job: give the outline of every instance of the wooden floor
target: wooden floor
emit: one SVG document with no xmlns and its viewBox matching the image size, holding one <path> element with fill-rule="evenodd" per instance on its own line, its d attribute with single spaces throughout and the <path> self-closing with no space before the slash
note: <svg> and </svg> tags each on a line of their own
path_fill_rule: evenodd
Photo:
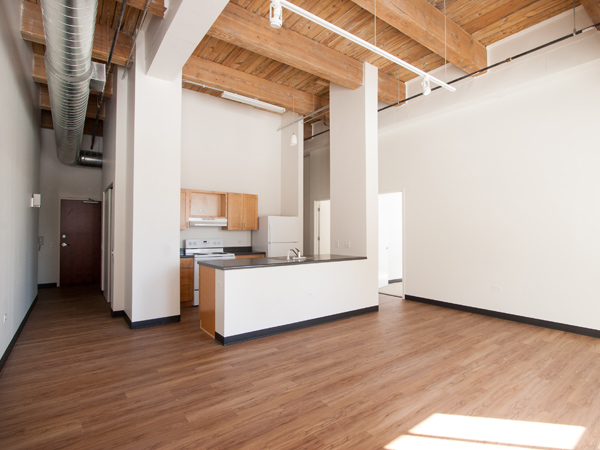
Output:
<svg viewBox="0 0 600 450">
<path fill-rule="evenodd" d="M 350 449 L 469 449 L 477 441 L 511 444 L 510 448 L 562 448 L 597 449 L 600 442 L 600 340 L 421 304 L 381 295 L 380 312 L 226 347 L 217 344 L 199 330 L 196 308 L 183 309 L 181 323 L 131 331 L 122 318 L 110 318 L 108 305 L 95 289 L 77 287 L 42 289 L 31 316 L 0 375 L 0 449 Z M 465 431 L 454 424 L 452 437 L 435 427 L 423 428 L 423 422 L 432 418 L 465 421 Z M 528 442 L 503 442 L 510 424 L 531 425 Z M 556 443 L 533 422 L 554 424 L 561 435 L 576 434 L 570 445 Z M 500 419 L 495 433 L 484 434 L 463 416 Z M 475 448 L 504 449 L 493 444 Z"/>
</svg>

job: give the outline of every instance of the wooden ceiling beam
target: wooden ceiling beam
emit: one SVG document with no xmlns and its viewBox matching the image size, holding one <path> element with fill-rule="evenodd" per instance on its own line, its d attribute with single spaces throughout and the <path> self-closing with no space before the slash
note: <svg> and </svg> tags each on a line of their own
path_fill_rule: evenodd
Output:
<svg viewBox="0 0 600 450">
<path fill-rule="evenodd" d="M 600 0 L 581 0 L 581 3 L 591 20 L 593 24 L 600 23 Z M 598 26 L 597 29 L 600 30 L 600 26 Z"/>
<path fill-rule="evenodd" d="M 277 30 L 270 27 L 267 19 L 232 3 L 229 3 L 207 34 L 213 37 L 294 67 L 345 87 L 355 89 L 363 84 L 363 72 L 362 63 L 300 34 L 285 28 Z M 384 74 L 379 76 L 379 98 L 387 103 L 397 102 L 398 90 L 398 80 Z M 404 93 L 404 82 L 400 91 Z M 395 99 L 390 102 L 390 98 Z"/>
<path fill-rule="evenodd" d="M 24 40 L 46 45 L 41 9 L 40 5 L 25 1 L 22 1 L 22 14 L 21 33 Z M 108 35 L 105 27 L 96 24 L 94 39 L 92 57 L 100 61 L 107 62 L 110 49 L 110 45 L 114 36 L 114 30 L 108 29 Z M 125 66 L 131 49 L 133 44 L 133 38 L 123 33 L 119 33 L 113 55 L 112 64 L 116 64 L 121 66 Z"/>
<path fill-rule="evenodd" d="M 40 84 L 47 85 L 48 83 L 44 56 L 39 54 L 34 54 L 33 63 L 33 78 L 35 82 Z M 112 97 L 112 77 L 113 76 L 109 75 L 106 81 L 104 92 L 104 97 L 108 98 Z M 90 92 L 100 95 L 100 92 L 90 90 Z"/>
<path fill-rule="evenodd" d="M 40 88 L 40 107 L 42 110 L 51 111 L 51 106 L 48 87 L 43 84 Z M 90 94 L 87 106 L 86 117 L 90 118 L 95 119 L 97 111 L 97 106 L 99 99 L 95 94 Z M 99 119 L 104 121 L 105 104 L 103 103 L 100 110 L 100 114 Z"/>
<path fill-rule="evenodd" d="M 167 8 L 164 5 L 164 0 L 151 0 L 148 9 L 148 13 L 161 18 L 164 18 L 164 14 Z M 127 0 L 127 6 L 136 9 L 143 11 L 146 9 L 147 0 Z M 115 0 L 119 3 L 123 3 L 123 0 Z"/>
<path fill-rule="evenodd" d="M 485 46 L 450 19 L 445 18 L 444 14 L 426 0 L 376 0 L 376 12 L 378 17 L 430 50 L 443 58 L 445 54 L 448 61 L 465 71 L 469 73 L 485 68 L 487 64 L 487 51 Z M 351 0 L 355 3 L 373 14 L 375 13 L 375 6 L 372 0 Z"/>
<path fill-rule="evenodd" d="M 183 82 L 199 83 L 209 87 L 234 93 L 286 108 L 289 112 L 294 108 L 297 113 L 305 115 L 325 105 L 322 98 L 270 81 L 265 80 L 259 77 L 218 64 L 198 57 L 192 56 L 183 68 L 182 74 Z"/>
</svg>

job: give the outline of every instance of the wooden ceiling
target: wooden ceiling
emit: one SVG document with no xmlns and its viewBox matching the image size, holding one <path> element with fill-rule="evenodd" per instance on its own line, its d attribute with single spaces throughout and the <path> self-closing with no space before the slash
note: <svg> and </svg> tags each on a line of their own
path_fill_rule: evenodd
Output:
<svg viewBox="0 0 600 450">
<path fill-rule="evenodd" d="M 362 84 L 362 62 L 369 62 L 379 68 L 379 99 L 387 103 L 393 103 L 404 98 L 404 83 L 412 79 L 415 75 L 329 31 L 284 9 L 282 29 L 276 30 L 269 26 L 269 0 L 231 0 L 183 68 L 183 87 L 218 97 L 224 90 L 255 98 L 306 114 L 328 104 L 330 81 L 354 89 Z M 600 22 L 600 0 L 535 0 L 291 0 L 294 4 L 370 42 L 427 72 L 444 65 L 446 60 L 470 73 L 487 66 L 487 46 L 582 4 L 594 23 Z M 44 37 L 39 0 L 23 0 L 22 36 L 34 46 L 34 80 L 45 86 L 45 69 L 43 65 Z M 100 62 L 106 62 L 122 4 L 120 0 L 99 0 L 93 58 Z M 113 57 L 113 64 L 124 66 L 127 61 L 136 31 L 141 22 L 147 0 L 128 0 Z M 164 0 L 150 0 L 148 15 L 163 17 L 166 10 Z M 98 94 L 91 92 L 89 114 L 95 116 Z M 42 87 L 41 109 L 48 112 L 47 87 Z M 113 90 L 109 84 L 105 96 L 109 98 Z M 46 113 L 45 126 L 50 126 Z"/>
</svg>

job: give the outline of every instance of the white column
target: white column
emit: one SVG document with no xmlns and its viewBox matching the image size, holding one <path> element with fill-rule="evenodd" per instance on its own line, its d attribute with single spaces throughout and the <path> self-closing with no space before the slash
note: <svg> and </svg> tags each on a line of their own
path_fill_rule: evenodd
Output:
<svg viewBox="0 0 600 450">
<path fill-rule="evenodd" d="M 132 131 L 129 147 L 131 195 L 130 221 L 131 255 L 131 322 L 137 322 L 176 316 L 180 314 L 179 285 L 179 217 L 181 141 L 181 73 L 172 81 L 165 81 L 147 75 L 144 65 L 145 39 L 141 34 L 137 44 L 135 66 L 131 69 L 135 78 L 133 103 L 134 107 Z"/>
<path fill-rule="evenodd" d="M 374 277 L 375 286 L 377 281 L 378 203 L 378 146 L 377 123 L 377 68 L 365 63 L 363 86 L 354 91 L 331 83 L 330 94 L 331 126 L 330 149 L 331 181 L 331 252 L 335 254 L 366 256 L 372 260 L 375 268 Z"/>
<path fill-rule="evenodd" d="M 378 140 L 377 113 L 377 68 L 368 64 L 364 64 L 364 85 L 354 91 L 331 83 L 330 94 L 331 128 L 330 145 L 330 158 L 331 226 L 331 254 L 367 256 L 361 275 L 363 282 L 360 286 L 373 295 L 368 300 L 374 305 L 378 304 Z"/>
</svg>

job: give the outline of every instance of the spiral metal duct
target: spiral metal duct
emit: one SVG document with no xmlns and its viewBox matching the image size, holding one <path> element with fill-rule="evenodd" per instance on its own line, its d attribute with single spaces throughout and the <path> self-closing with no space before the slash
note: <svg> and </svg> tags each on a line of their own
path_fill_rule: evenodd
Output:
<svg viewBox="0 0 600 450">
<path fill-rule="evenodd" d="M 41 0 L 41 4 L 46 42 L 45 59 L 55 137 L 57 146 L 57 155 L 60 162 L 69 165 L 82 165 L 102 167 L 102 154 L 97 152 L 81 152 L 81 145 L 89 95 L 89 89 L 92 67 L 91 61 L 97 8 L 98 4 L 97 0 Z"/>
</svg>

